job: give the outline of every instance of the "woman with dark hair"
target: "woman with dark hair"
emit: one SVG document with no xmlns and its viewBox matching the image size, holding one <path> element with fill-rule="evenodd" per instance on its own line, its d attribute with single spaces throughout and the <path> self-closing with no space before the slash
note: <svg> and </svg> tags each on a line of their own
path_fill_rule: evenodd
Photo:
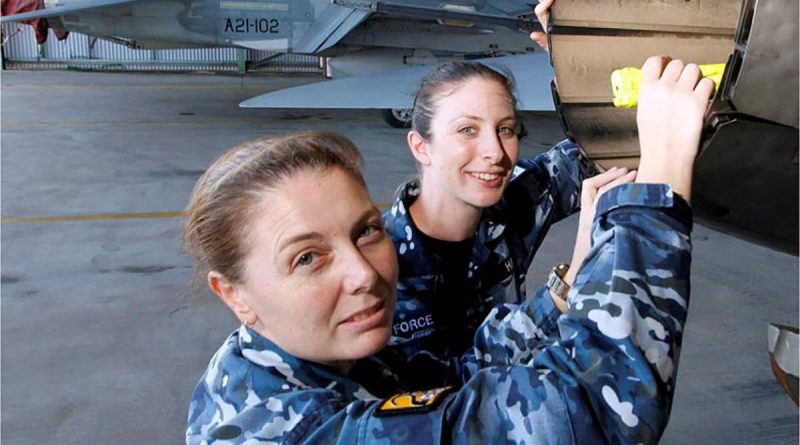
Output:
<svg viewBox="0 0 800 445">
<path fill-rule="evenodd" d="M 413 101 L 412 126 L 406 139 L 418 166 L 419 178 L 401 185 L 392 208 L 383 214 L 385 225 L 399 254 L 398 300 L 389 348 L 394 352 L 385 357 L 399 373 L 408 370 L 406 379 L 421 388 L 460 383 L 463 379 L 461 357 L 472 344 L 473 334 L 494 305 L 505 303 L 518 304 L 531 298 L 537 311 L 537 330 L 542 339 L 554 332 L 557 318 L 567 310 L 567 293 L 589 248 L 594 195 L 602 188 L 633 181 L 637 172 L 614 168 L 600 175 L 575 143 L 567 139 L 546 152 L 531 159 L 519 159 L 520 120 L 517 114 L 513 79 L 481 63 L 461 60 L 443 63 L 422 80 Z M 532 293 L 526 287 L 526 275 L 535 254 L 551 225 L 582 209 L 571 261 L 554 266 L 547 285 Z M 543 3 L 535 9 L 542 22 L 552 1 Z"/>
<path fill-rule="evenodd" d="M 691 211 L 686 203 L 691 189 L 691 170 L 698 147 L 702 118 L 714 83 L 701 79 L 698 67 L 673 61 L 662 71 L 662 59 L 653 57 L 645 64 L 638 119 L 642 154 L 637 184 L 624 184 L 601 194 L 596 204 L 592 246 L 570 292 L 570 313 L 558 319 L 558 327 L 542 341 L 534 302 L 496 305 L 478 330 L 468 358 L 471 373 L 464 386 L 405 393 L 406 385 L 377 356 L 391 335 L 398 269 L 395 250 L 382 225 L 382 217 L 371 201 L 360 172 L 361 156 L 349 140 L 330 133 L 310 133 L 261 139 L 237 146 L 214 163 L 197 183 L 188 207 L 183 239 L 212 290 L 243 323 L 218 350 L 198 384 L 190 405 L 186 441 L 191 444 L 322 443 L 419 444 L 528 443 L 656 443 L 668 420 L 689 293 Z"/>
</svg>

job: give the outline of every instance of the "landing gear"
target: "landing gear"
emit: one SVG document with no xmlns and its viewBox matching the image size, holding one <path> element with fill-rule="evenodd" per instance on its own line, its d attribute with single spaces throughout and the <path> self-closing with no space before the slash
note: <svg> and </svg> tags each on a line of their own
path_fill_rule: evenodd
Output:
<svg viewBox="0 0 800 445">
<path fill-rule="evenodd" d="M 411 128 L 412 109 L 383 109 L 382 113 L 384 120 L 391 126 L 395 128 Z"/>
</svg>

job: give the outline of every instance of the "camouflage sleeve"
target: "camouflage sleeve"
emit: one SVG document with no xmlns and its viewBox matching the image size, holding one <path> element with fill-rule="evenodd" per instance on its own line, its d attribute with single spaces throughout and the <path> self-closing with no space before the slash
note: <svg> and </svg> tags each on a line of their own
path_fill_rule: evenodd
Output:
<svg viewBox="0 0 800 445">
<path fill-rule="evenodd" d="M 536 328 L 529 303 L 518 306 L 506 305 L 495 308 L 476 335 L 476 353 L 482 373 L 498 372 L 509 365 L 529 365 L 540 373 L 538 379 L 528 379 L 525 390 L 509 386 L 506 406 L 512 407 L 518 399 L 515 416 L 526 418 L 553 403 L 567 410 L 572 433 L 580 442 L 635 443 L 656 443 L 666 426 L 672 399 L 683 327 L 686 319 L 689 292 L 691 209 L 665 185 L 629 184 L 611 190 L 601 197 L 593 229 L 593 245 L 569 295 L 570 313 L 559 320 L 559 335 L 548 343 L 529 341 Z M 542 434 L 523 427 L 522 436 Z M 538 393 L 545 398 L 531 398 Z"/>
<path fill-rule="evenodd" d="M 513 178 L 505 193 L 499 207 L 510 213 L 509 224 L 511 231 L 519 240 L 522 250 L 516 253 L 517 266 L 520 270 L 527 271 L 535 254 L 552 224 L 580 210 L 580 195 L 583 180 L 596 174 L 596 167 L 584 154 L 576 144 L 569 140 L 564 140 L 548 151 L 533 158 L 521 160 L 517 164 Z M 547 293 L 531 293 L 528 297 L 536 303 L 537 321 L 540 328 L 536 330 L 543 338 L 552 335 L 556 326 L 555 321 L 561 313 L 555 306 Z"/>
<path fill-rule="evenodd" d="M 538 220 L 545 216 L 549 223 L 554 223 L 580 210 L 580 194 L 583 180 L 597 174 L 596 166 L 583 153 L 579 146 L 569 140 L 564 140 L 548 151 L 533 158 L 518 161 L 509 189 L 512 194 L 509 204 L 522 215 L 528 214 L 525 207 L 529 207 L 533 213 L 529 216 L 522 218 L 523 222 L 534 226 L 543 222 Z M 548 195 L 551 199 L 541 200 Z"/>
</svg>

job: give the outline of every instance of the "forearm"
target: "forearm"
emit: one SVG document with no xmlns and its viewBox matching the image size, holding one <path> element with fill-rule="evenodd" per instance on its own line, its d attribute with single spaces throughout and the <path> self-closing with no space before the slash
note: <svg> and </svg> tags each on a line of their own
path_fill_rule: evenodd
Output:
<svg viewBox="0 0 800 445">
<path fill-rule="evenodd" d="M 569 295 L 571 306 L 569 315 L 559 318 L 558 333 L 545 341 L 525 342 L 533 323 L 528 320 L 529 303 L 496 314 L 495 319 L 486 322 L 492 325 L 494 335 L 478 351 L 478 358 L 495 367 L 509 360 L 515 365 L 530 366 L 544 375 L 544 386 L 556 388 L 569 405 L 571 423 L 575 436 L 585 439 L 603 435 L 600 441 L 627 443 L 655 443 L 665 428 L 673 393 L 679 348 L 686 315 L 689 291 L 691 213 L 685 205 L 677 201 L 668 187 L 631 184 L 612 192 L 604 209 L 599 210 L 593 233 L 593 245 Z M 630 415 L 619 414 L 618 407 L 630 407 Z M 586 418 L 598 419 L 600 424 L 587 424 Z M 631 203 L 620 197 L 626 194 L 635 198 Z M 528 401 L 537 398 L 526 394 Z"/>
<path fill-rule="evenodd" d="M 597 218 L 594 231 L 594 244 L 570 294 L 570 314 L 561 320 L 561 342 L 573 347 L 575 368 L 584 380 L 580 385 L 584 391 L 612 405 L 611 399 L 620 406 L 630 404 L 630 414 L 626 416 L 612 410 L 597 412 L 609 442 L 656 443 L 666 425 L 674 390 L 678 358 L 687 311 L 690 286 L 691 245 L 689 235 L 691 228 L 691 210 L 665 186 L 644 186 L 632 184 L 616 191 L 616 195 L 653 194 L 652 203 L 659 201 L 666 207 L 649 206 L 626 208 L 607 207 Z M 586 336 L 586 329 L 594 326 L 601 335 Z M 663 194 L 655 196 L 660 187 Z M 545 362 L 548 357 L 536 358 Z M 582 353 L 587 348 L 595 350 Z"/>
</svg>

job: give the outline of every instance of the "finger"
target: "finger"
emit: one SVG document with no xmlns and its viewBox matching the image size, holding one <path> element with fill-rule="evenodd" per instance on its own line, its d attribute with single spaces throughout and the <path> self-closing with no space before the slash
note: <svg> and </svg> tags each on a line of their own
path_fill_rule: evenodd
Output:
<svg viewBox="0 0 800 445">
<path fill-rule="evenodd" d="M 548 12 L 554 1 L 555 0 L 541 0 L 534 9 L 535 15 L 536 15 L 544 30 L 547 30 L 547 26 Z"/>
<path fill-rule="evenodd" d="M 665 81 L 672 82 L 677 82 L 680 76 L 684 69 L 684 63 L 680 60 L 676 59 L 669 62 L 662 72 L 661 79 Z"/>
<path fill-rule="evenodd" d="M 629 173 L 627 168 L 612 167 L 614 168 L 607 170 L 607 171 L 587 179 L 587 180 L 592 188 L 597 189 L 619 177 Z"/>
<path fill-rule="evenodd" d="M 532 32 L 530 35 L 531 40 L 535 41 L 540 47 L 547 51 L 549 48 L 548 49 L 547 37 L 545 33 L 539 32 Z"/>
<path fill-rule="evenodd" d="M 663 70 L 664 62 L 666 58 L 663 56 L 650 56 L 645 62 L 642 67 L 642 81 L 654 81 L 659 79 Z"/>
<path fill-rule="evenodd" d="M 701 72 L 699 68 L 696 64 L 690 63 L 685 66 L 682 71 L 679 77 L 678 81 L 678 85 L 681 90 L 686 91 L 690 91 L 694 90 L 702 76 Z"/>
<path fill-rule="evenodd" d="M 609 190 L 619 185 L 631 182 L 635 179 L 637 173 L 636 170 L 633 170 L 624 175 L 621 176 L 610 182 L 602 187 L 601 186 L 601 190 Z"/>
<path fill-rule="evenodd" d="M 702 98 L 706 100 L 710 99 L 714 94 L 715 86 L 714 82 L 708 78 L 702 78 L 697 84 L 694 90 L 693 94 Z"/>
<path fill-rule="evenodd" d="M 635 169 L 622 176 L 619 177 L 600 188 L 597 193 L 595 200 L 599 199 L 600 196 L 610 190 L 620 185 L 634 181 L 637 173 Z"/>
</svg>

